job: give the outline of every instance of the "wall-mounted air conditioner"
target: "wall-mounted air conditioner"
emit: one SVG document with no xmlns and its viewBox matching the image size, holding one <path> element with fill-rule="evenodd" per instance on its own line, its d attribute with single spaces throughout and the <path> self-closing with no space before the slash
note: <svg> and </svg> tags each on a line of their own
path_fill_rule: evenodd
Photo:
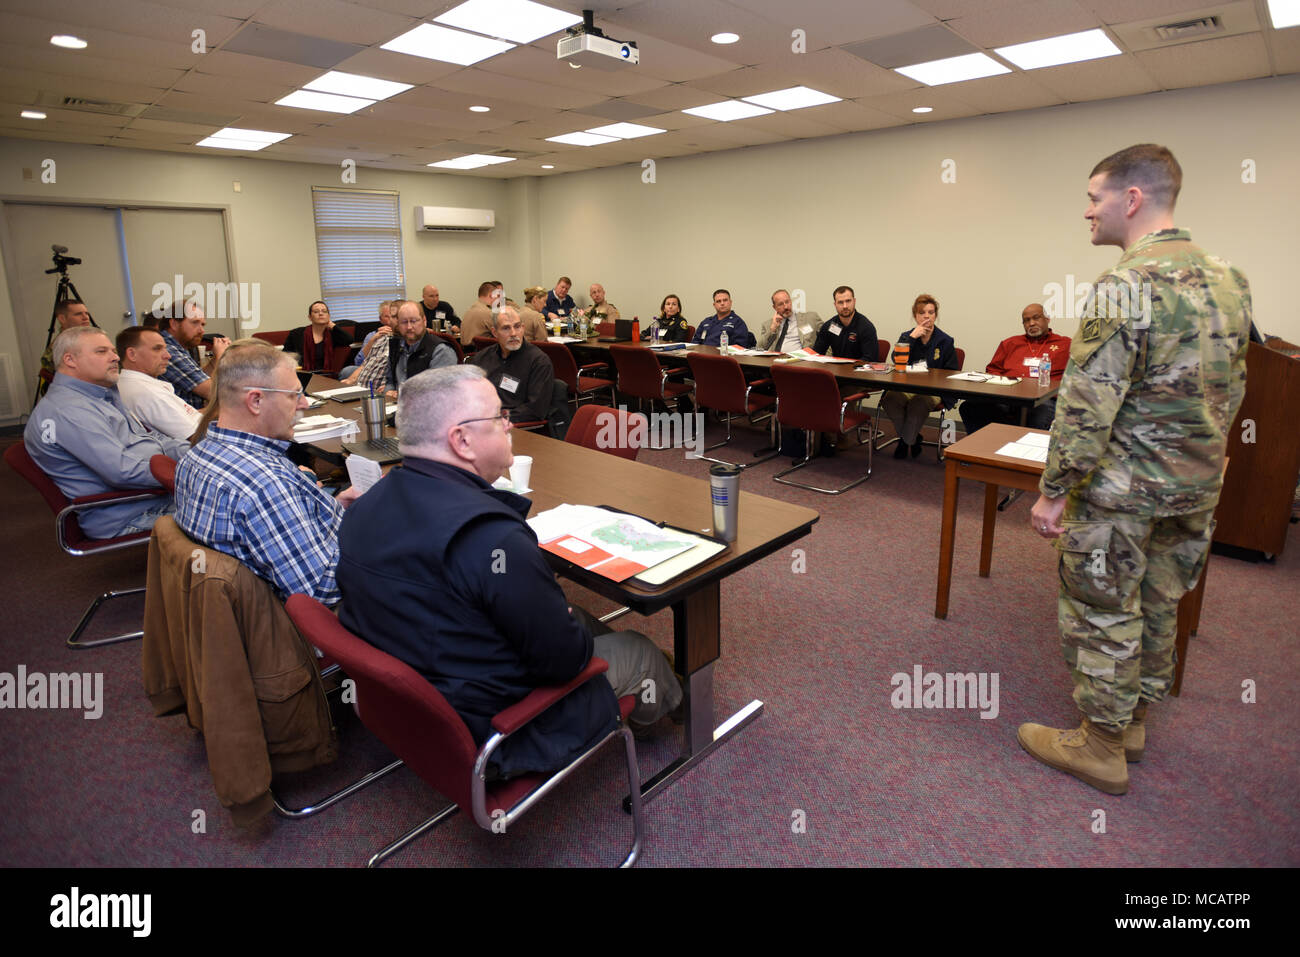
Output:
<svg viewBox="0 0 1300 957">
<path fill-rule="evenodd" d="M 417 230 L 426 231 L 482 231 L 491 230 L 495 225 L 495 210 L 428 206 L 416 206 L 415 211 L 415 221 Z"/>
</svg>

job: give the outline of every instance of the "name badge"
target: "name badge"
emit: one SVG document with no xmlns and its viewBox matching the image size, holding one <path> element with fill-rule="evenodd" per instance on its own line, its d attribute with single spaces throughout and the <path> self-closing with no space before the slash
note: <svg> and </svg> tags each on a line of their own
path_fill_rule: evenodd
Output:
<svg viewBox="0 0 1300 957">
<path fill-rule="evenodd" d="M 833 322 L 829 328 L 830 334 L 838 337 L 843 331 L 843 327 L 838 323 Z"/>
<path fill-rule="evenodd" d="M 444 310 L 435 310 L 435 317 L 439 320 L 445 320 L 446 314 Z"/>
<path fill-rule="evenodd" d="M 811 334 L 813 331 L 811 325 L 805 325 L 800 327 L 800 333 L 805 336 Z"/>
<path fill-rule="evenodd" d="M 520 383 L 518 379 L 508 375 L 503 375 L 499 384 L 499 388 L 511 394 L 516 394 Z"/>
<path fill-rule="evenodd" d="M 1024 359 L 1022 363 L 1026 366 L 1032 366 L 1037 367 L 1039 361 L 1037 357 L 1030 356 Z"/>
</svg>

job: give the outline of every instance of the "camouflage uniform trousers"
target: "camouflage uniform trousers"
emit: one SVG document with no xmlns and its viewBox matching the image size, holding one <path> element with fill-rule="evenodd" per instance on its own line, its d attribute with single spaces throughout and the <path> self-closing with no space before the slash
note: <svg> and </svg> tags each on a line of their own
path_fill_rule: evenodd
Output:
<svg viewBox="0 0 1300 957">
<path fill-rule="evenodd" d="M 1207 560 L 1213 527 L 1213 510 L 1156 518 L 1106 509 L 1071 493 L 1063 517 L 1065 531 L 1058 540 L 1060 589 L 1058 615 L 1064 657 L 1072 672 L 1075 704 L 1092 722 L 1116 731 L 1127 726 L 1138 700 L 1162 701 L 1174 681 L 1177 605 L 1184 594 L 1195 586 Z"/>
</svg>

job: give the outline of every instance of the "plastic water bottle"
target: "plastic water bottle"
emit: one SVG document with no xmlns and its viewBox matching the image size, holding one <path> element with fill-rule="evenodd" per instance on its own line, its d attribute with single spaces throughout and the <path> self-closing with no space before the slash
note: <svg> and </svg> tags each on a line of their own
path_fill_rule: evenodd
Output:
<svg viewBox="0 0 1300 957">
<path fill-rule="evenodd" d="M 1038 373 L 1038 389 L 1044 391 L 1050 387 L 1052 371 L 1051 359 L 1045 355 L 1039 358 Z"/>
<path fill-rule="evenodd" d="M 721 353 L 725 354 L 728 348 L 729 340 L 729 336 L 725 329 L 724 329 L 720 335 L 719 346 Z"/>
</svg>

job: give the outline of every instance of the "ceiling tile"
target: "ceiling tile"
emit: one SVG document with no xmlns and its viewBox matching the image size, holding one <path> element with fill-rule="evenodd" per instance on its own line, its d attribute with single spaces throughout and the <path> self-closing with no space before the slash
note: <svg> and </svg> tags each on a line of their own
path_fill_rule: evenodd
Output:
<svg viewBox="0 0 1300 957">
<path fill-rule="evenodd" d="M 95 28 L 80 28 L 77 35 L 89 43 L 88 51 L 96 58 L 110 60 L 130 60 L 183 70 L 194 66 L 201 57 L 192 51 L 188 35 L 184 37 L 185 42 L 162 42 L 155 38 L 126 34 Z M 15 15 L 10 13 L 0 13 L 0 36 L 5 37 L 5 43 L 24 46 L 32 50 L 38 50 L 50 56 L 78 56 L 80 51 L 64 51 L 49 45 L 49 38 L 67 29 L 66 25 L 55 21 Z"/>
<path fill-rule="evenodd" d="M 561 109 L 575 109 L 605 100 L 605 96 L 533 82 L 521 83 L 516 79 L 474 68 L 470 68 L 438 81 L 436 87 L 440 89 L 478 95 L 495 96 L 507 101 Z"/>
<path fill-rule="evenodd" d="M 806 30 L 809 39 L 808 50 L 815 50 L 812 40 L 816 36 L 819 45 L 839 45 L 901 33 L 935 23 L 935 18 L 907 0 L 873 0 L 869 3 L 794 4 L 787 0 L 729 0 L 732 4 L 760 15 L 773 22 L 788 25 L 787 34 L 795 27 Z"/>
<path fill-rule="evenodd" d="M 339 0 L 270 0 L 259 8 L 255 16 L 255 22 L 282 30 L 352 44 L 372 45 L 384 43 L 416 26 L 418 21 L 408 16 L 386 12 Z"/>
<path fill-rule="evenodd" d="M 1204 0 L 1087 0 L 1086 5 L 1107 24 L 1131 22 L 1156 17 L 1170 16 L 1174 19 L 1182 19 L 1179 15 L 1212 7 Z"/>
<path fill-rule="evenodd" d="M 1287 29 L 1270 32 L 1269 41 L 1273 54 L 1273 62 L 1275 70 L 1279 75 L 1300 72 L 1300 29 Z"/>
<path fill-rule="evenodd" d="M 375 77 L 415 85 L 429 83 L 458 72 L 462 66 L 380 49 L 376 47 L 363 50 L 337 64 L 334 68 L 340 71 Z"/>
<path fill-rule="evenodd" d="M 295 85 L 263 79 L 247 75 L 240 77 L 219 76 L 190 70 L 175 86 L 176 91 L 208 96 L 226 95 L 243 100 L 269 103 L 286 95 L 294 89 Z"/>
<path fill-rule="evenodd" d="M 1135 54 L 1148 73 L 1165 88 L 1180 88 L 1228 82 L 1270 75 L 1271 71 L 1262 35 L 1255 33 L 1189 43 L 1160 49 L 1141 51 Z"/>
<path fill-rule="evenodd" d="M 1160 87 L 1132 54 L 1035 70 L 1030 74 L 1038 84 L 1070 102 L 1077 102 L 1127 96 L 1157 91 Z"/>
<path fill-rule="evenodd" d="M 718 95 L 705 90 L 697 89 L 692 86 L 681 84 L 675 84 L 668 87 L 627 97 L 629 101 L 662 110 L 677 110 L 695 107 L 716 101 Z M 734 72 L 738 72 L 742 68 L 737 68 Z"/>
<path fill-rule="evenodd" d="M 241 25 L 239 20 L 190 9 L 182 9 L 139 0 L 113 0 L 112 4 L 98 0 L 62 0 L 55 6 L 46 6 L 39 15 L 67 24 L 66 32 L 78 35 L 78 28 L 90 26 L 110 31 L 151 38 L 173 43 L 180 39 L 188 40 L 194 29 L 204 29 L 209 48 L 222 42 Z M 30 12 L 31 4 L 22 4 L 26 9 L 17 12 Z M 93 47 L 81 52 L 94 52 Z"/>
<path fill-rule="evenodd" d="M 689 86 L 731 97 L 742 97 L 802 85 L 842 98 L 853 98 L 905 90 L 917 86 L 916 82 L 838 49 L 829 49 L 820 52 L 782 57 L 777 63 L 745 68 L 718 76 L 692 81 Z"/>
<path fill-rule="evenodd" d="M 152 66 L 147 62 L 126 62 L 84 55 L 85 51 L 54 51 L 54 56 L 44 49 L 6 44 L 0 45 L 0 61 L 9 69 L 24 69 L 74 77 L 130 83 L 149 87 L 168 88 L 183 75 L 183 70 Z"/>
<path fill-rule="evenodd" d="M 524 46 L 476 64 L 476 68 L 484 71 L 587 92 L 592 94 L 611 97 L 643 92 L 665 86 L 668 81 L 654 77 L 633 66 L 625 66 L 618 70 L 608 71 L 585 67 L 574 70 L 567 62 L 557 60 L 554 50 L 547 51 L 534 46 Z"/>
<path fill-rule="evenodd" d="M 1038 108 L 1065 103 L 1063 97 L 1035 83 L 1030 75 L 1013 73 L 963 82 L 954 86 L 953 95 L 961 101 L 970 104 L 982 113 L 996 113 Z"/>
<path fill-rule="evenodd" d="M 961 100 L 956 89 L 948 86 L 935 88 L 928 88 L 896 94 L 864 98 L 856 102 L 864 106 L 909 122 L 929 122 L 978 115 L 979 109 Z M 923 115 L 911 113 L 913 107 L 930 106 L 934 111 Z"/>
<path fill-rule="evenodd" d="M 238 53 L 307 66 L 323 70 L 333 69 L 337 64 L 361 51 L 361 45 L 276 28 L 256 23 L 250 23 L 223 45 L 223 49 Z"/>
<path fill-rule="evenodd" d="M 224 50 L 216 50 L 208 53 L 201 59 L 196 68 L 206 74 L 235 78 L 252 77 L 265 81 L 279 83 L 291 89 L 300 87 L 323 73 L 322 68 L 276 60 Z"/>
<path fill-rule="evenodd" d="M 1035 0 L 1012 7 L 1001 7 L 969 15 L 947 22 L 951 29 L 977 46 L 987 49 L 1067 34 L 1095 28 L 1100 25 L 1099 19 L 1080 3 L 1073 0 Z"/>
<path fill-rule="evenodd" d="M 968 41 L 954 33 L 941 23 L 897 35 L 850 45 L 845 48 L 846 52 L 881 67 L 889 69 L 976 52 L 976 48 Z"/>
<path fill-rule="evenodd" d="M 638 104 L 626 99 L 614 99 L 601 103 L 584 107 L 584 111 L 590 115 L 594 115 L 607 120 L 621 122 L 632 122 L 640 120 L 659 114 L 662 110 L 658 108 Z"/>
<path fill-rule="evenodd" d="M 629 31 L 642 32 L 654 38 L 744 65 L 765 62 L 775 57 L 791 53 L 791 28 L 782 23 L 776 23 L 726 3 L 697 0 L 654 0 L 620 10 L 604 28 L 606 33 L 620 40 L 639 39 Z M 726 45 L 713 44 L 709 37 L 720 32 L 734 32 L 741 36 L 738 42 Z M 640 51 L 643 65 L 654 56 L 654 44 L 648 41 Z"/>
</svg>

